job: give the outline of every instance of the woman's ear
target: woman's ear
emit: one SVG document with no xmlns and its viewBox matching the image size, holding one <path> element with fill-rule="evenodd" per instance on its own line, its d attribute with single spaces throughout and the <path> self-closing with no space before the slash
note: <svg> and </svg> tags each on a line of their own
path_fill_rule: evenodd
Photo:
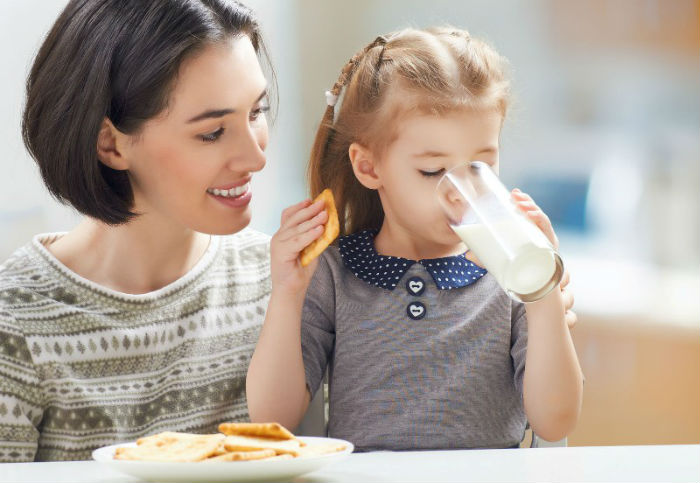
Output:
<svg viewBox="0 0 700 483">
<path fill-rule="evenodd" d="M 129 169 L 129 163 L 125 157 L 121 147 L 126 146 L 128 140 L 126 135 L 117 130 L 109 119 L 104 118 L 101 125 L 97 140 L 97 155 L 99 160 L 105 165 L 116 170 L 125 170 Z"/>
<path fill-rule="evenodd" d="M 349 147 L 348 152 L 354 173 L 359 182 L 368 189 L 377 190 L 381 185 L 381 181 L 375 169 L 375 159 L 370 150 L 363 146 L 357 143 L 352 143 Z"/>
</svg>

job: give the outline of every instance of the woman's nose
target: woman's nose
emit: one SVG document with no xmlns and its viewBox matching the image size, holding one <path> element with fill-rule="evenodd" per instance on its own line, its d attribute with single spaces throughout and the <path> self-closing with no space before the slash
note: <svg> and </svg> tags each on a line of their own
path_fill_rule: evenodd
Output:
<svg viewBox="0 0 700 483">
<path fill-rule="evenodd" d="M 266 128 L 257 128 L 249 126 L 245 135 L 237 140 L 239 144 L 235 147 L 237 155 L 232 157 L 229 161 L 228 167 L 233 171 L 248 171 L 253 172 L 262 170 L 266 163 L 265 150 L 267 146 L 268 137 Z"/>
</svg>

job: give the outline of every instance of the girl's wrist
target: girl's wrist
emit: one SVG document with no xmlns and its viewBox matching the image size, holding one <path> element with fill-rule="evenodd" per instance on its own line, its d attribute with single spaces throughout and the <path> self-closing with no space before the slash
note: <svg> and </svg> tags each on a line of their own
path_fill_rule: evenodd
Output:
<svg viewBox="0 0 700 483">
<path fill-rule="evenodd" d="M 526 313 L 528 314 L 528 323 L 541 319 L 551 319 L 560 320 L 565 326 L 565 312 L 564 301 L 562 297 L 561 292 L 556 286 L 552 291 L 542 298 L 534 302 L 530 302 L 525 304 Z"/>
<path fill-rule="evenodd" d="M 303 305 L 306 290 L 299 290 L 293 287 L 289 287 L 282 284 L 275 284 L 273 281 L 269 305 L 281 305 L 292 308 L 301 308 Z"/>
</svg>

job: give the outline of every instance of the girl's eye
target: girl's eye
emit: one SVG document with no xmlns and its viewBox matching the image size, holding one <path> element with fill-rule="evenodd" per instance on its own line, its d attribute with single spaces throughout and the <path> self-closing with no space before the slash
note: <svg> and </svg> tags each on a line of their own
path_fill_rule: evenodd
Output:
<svg viewBox="0 0 700 483">
<path fill-rule="evenodd" d="M 419 170 L 420 174 L 423 176 L 428 177 L 432 177 L 437 176 L 443 173 L 445 168 L 441 168 L 441 169 L 434 171 L 427 171 Z"/>
<path fill-rule="evenodd" d="M 250 115 L 250 120 L 253 121 L 257 120 L 261 115 L 263 115 L 269 111 L 270 107 L 266 105 L 265 105 L 253 110 Z"/>
<path fill-rule="evenodd" d="M 224 128 L 222 127 L 215 131 L 200 136 L 200 139 L 205 142 L 215 142 L 224 132 Z"/>
</svg>

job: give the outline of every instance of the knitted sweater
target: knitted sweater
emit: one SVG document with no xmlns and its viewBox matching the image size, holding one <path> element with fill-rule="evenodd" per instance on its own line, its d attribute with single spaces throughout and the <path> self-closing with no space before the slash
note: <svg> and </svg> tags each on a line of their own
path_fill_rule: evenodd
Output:
<svg viewBox="0 0 700 483">
<path fill-rule="evenodd" d="M 0 461 L 88 460 L 93 449 L 166 430 L 213 433 L 220 422 L 248 420 L 244 383 L 248 364 L 261 327 L 271 287 L 269 276 L 269 237 L 248 229 L 234 235 L 212 238 L 209 248 L 193 269 L 173 283 L 154 292 L 132 295 L 111 290 L 84 279 L 64 266 L 44 247 L 61 235 L 38 235 L 32 242 L 16 251 L 0 268 Z"/>
</svg>

